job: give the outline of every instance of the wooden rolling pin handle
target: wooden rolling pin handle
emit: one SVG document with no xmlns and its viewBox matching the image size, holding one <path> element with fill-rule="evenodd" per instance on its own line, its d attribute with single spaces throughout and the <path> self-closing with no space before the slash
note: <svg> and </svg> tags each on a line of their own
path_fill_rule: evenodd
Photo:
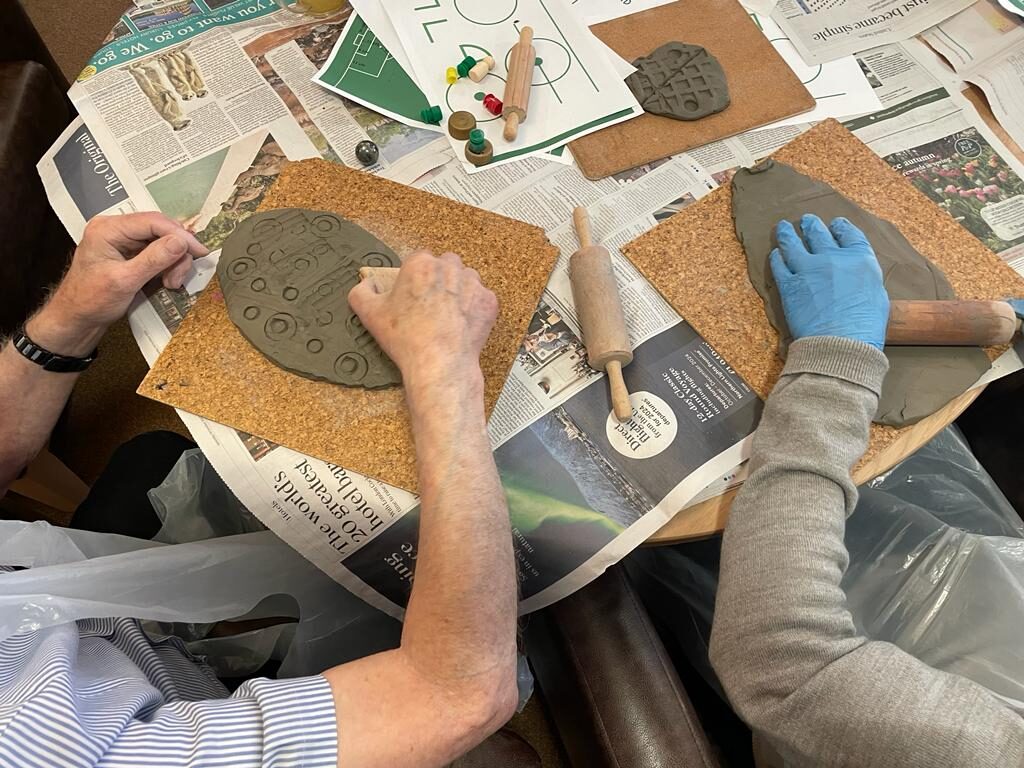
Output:
<svg viewBox="0 0 1024 768">
<path fill-rule="evenodd" d="M 513 142 L 517 138 L 520 119 L 519 113 L 514 111 L 509 113 L 505 119 L 505 123 L 503 131 L 503 137 L 506 142 Z"/>
<path fill-rule="evenodd" d="M 608 361 L 605 369 L 609 381 L 611 402 L 614 415 L 619 422 L 628 422 L 632 416 L 632 407 L 630 401 L 630 396 L 622 375 L 622 364 L 618 361 Z"/>
<path fill-rule="evenodd" d="M 502 115 L 506 121 L 502 137 L 510 143 L 517 138 L 519 126 L 527 118 L 529 101 L 536 56 L 536 52 L 532 45 L 533 31 L 531 27 L 526 26 L 521 29 L 519 41 L 510 51 L 506 84 L 504 92 Z"/>
<path fill-rule="evenodd" d="M 592 246 L 593 242 L 591 225 L 588 210 L 583 206 L 579 206 L 574 209 L 573 216 L 574 224 L 580 244 L 581 248 L 587 248 Z"/>
<path fill-rule="evenodd" d="M 359 268 L 359 275 L 361 280 L 366 281 L 370 281 L 373 286 L 376 293 L 386 293 L 392 290 L 398 278 L 399 269 L 391 267 L 364 267 Z"/>
<path fill-rule="evenodd" d="M 890 315 L 885 344 L 896 346 L 994 346 L 1010 342 L 1018 329 L 1019 322 L 1012 307 L 1004 301 L 927 301 L 895 300 L 890 303 Z"/>
</svg>

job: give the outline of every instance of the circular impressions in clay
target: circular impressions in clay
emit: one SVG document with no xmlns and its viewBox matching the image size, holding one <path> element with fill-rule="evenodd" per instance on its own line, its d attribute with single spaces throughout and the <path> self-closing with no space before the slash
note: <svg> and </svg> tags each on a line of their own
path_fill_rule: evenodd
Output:
<svg viewBox="0 0 1024 768">
<path fill-rule="evenodd" d="M 247 340 L 274 363 L 301 376 L 351 386 L 377 388 L 401 383 L 401 373 L 379 347 L 347 303 L 348 291 L 359 281 L 358 270 L 362 267 L 399 267 L 401 259 L 385 244 L 355 224 L 332 213 L 291 208 L 259 213 L 242 222 L 225 242 L 217 270 L 229 316 Z"/>
</svg>

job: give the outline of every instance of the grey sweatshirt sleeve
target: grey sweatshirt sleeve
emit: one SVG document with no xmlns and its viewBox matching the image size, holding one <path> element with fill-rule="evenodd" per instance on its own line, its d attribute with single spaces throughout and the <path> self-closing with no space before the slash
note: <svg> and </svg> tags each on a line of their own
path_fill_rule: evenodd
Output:
<svg viewBox="0 0 1024 768">
<path fill-rule="evenodd" d="M 846 516 L 853 511 L 858 496 L 849 471 L 866 448 L 869 426 L 888 364 L 883 354 L 868 344 L 834 337 L 811 337 L 792 344 L 782 377 L 768 400 L 753 445 L 750 476 L 735 501 L 724 537 L 720 578 L 710 650 L 711 661 L 736 711 L 792 764 L 799 766 L 917 767 L 1024 766 L 1024 720 L 979 685 L 928 666 L 889 643 L 872 641 L 858 634 L 839 585 L 849 559 L 843 540 Z"/>
</svg>

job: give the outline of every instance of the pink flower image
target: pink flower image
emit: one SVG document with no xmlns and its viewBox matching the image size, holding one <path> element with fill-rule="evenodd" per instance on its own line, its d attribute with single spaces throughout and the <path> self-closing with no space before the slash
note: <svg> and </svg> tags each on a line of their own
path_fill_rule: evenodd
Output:
<svg viewBox="0 0 1024 768">
<path fill-rule="evenodd" d="M 992 168 L 998 167 L 999 162 L 997 157 L 993 154 L 988 161 L 988 166 Z"/>
<path fill-rule="evenodd" d="M 996 177 L 999 181 L 1004 182 L 1008 180 L 1008 172 L 1004 170 L 997 172 Z"/>
<path fill-rule="evenodd" d="M 957 191 L 961 198 L 966 198 L 971 197 L 975 195 L 975 191 L 972 189 L 969 190 L 961 189 Z"/>
<path fill-rule="evenodd" d="M 999 194 L 999 190 L 997 186 L 993 184 L 983 186 L 982 191 L 987 195 L 995 195 Z"/>
<path fill-rule="evenodd" d="M 953 195 L 957 193 L 957 187 L 952 184 L 948 184 L 942 191 L 949 195 Z"/>
</svg>

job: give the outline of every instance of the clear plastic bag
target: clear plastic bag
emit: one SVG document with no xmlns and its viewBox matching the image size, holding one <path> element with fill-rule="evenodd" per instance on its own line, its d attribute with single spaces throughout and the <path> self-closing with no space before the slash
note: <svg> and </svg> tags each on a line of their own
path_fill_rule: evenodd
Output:
<svg viewBox="0 0 1024 768">
<path fill-rule="evenodd" d="M 851 562 L 843 583 L 850 609 L 861 630 L 870 638 L 890 641 L 931 666 L 976 681 L 1019 712 L 1024 712 L 1024 647 L 1019 640 L 1024 629 L 1024 523 L 975 458 L 957 429 L 949 427 L 913 456 L 862 489 L 860 503 L 847 525 L 846 541 Z"/>
<path fill-rule="evenodd" d="M 849 607 L 860 630 L 871 639 L 889 641 L 933 667 L 974 680 L 1024 714 L 1024 647 L 1019 640 L 1024 629 L 1024 523 L 974 456 L 956 427 L 950 427 L 892 470 L 861 488 L 859 504 L 847 523 L 845 540 L 851 560 L 843 581 Z M 718 578 L 718 543 L 698 542 L 671 547 L 637 550 L 626 564 L 662 628 L 671 633 L 701 676 L 722 693 L 706 655 Z"/>
<path fill-rule="evenodd" d="M 334 582 L 246 512 L 197 450 L 185 452 L 161 486 L 149 494 L 163 525 L 156 541 L 52 527 L 46 524 L 0 521 L 0 564 L 27 567 L 22 571 L 4 574 L 0 606 L 0 639 L 22 632 L 81 619 L 128 616 L 142 620 L 150 631 L 182 636 L 191 651 L 205 658 L 219 675 L 236 677 L 251 674 L 273 657 L 282 661 L 279 677 L 314 675 L 332 666 L 398 645 L 401 625 Z M 221 620 L 284 618 L 283 624 L 228 637 L 208 637 L 209 630 Z"/>
<path fill-rule="evenodd" d="M 311 564 L 243 509 L 197 449 L 185 452 L 162 485 L 149 493 L 163 526 L 154 541 L 52 527 L 48 524 L 0 521 L 0 564 L 28 568 L 4 575 L 0 602 L 0 641 L 15 634 L 82 619 L 127 616 L 140 619 L 153 634 L 173 634 L 183 639 L 189 651 L 203 658 L 220 677 L 243 677 L 253 674 L 270 659 L 281 660 L 279 678 L 318 674 L 327 668 L 399 646 L 401 624 L 358 598 Z M 210 631 L 219 621 L 290 617 L 294 621 L 225 637 L 210 637 Z M 520 656 L 518 674 L 521 710 L 532 694 L 534 680 L 524 657 Z"/>
</svg>

